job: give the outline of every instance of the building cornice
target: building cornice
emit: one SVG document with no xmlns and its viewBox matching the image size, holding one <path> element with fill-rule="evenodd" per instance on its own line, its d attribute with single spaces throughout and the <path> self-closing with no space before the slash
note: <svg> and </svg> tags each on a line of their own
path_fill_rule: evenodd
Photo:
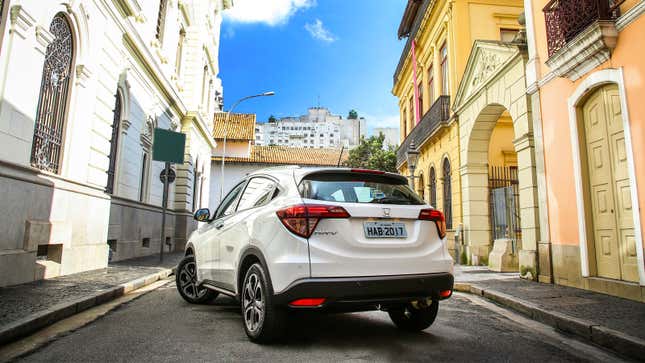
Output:
<svg viewBox="0 0 645 363">
<path fill-rule="evenodd" d="M 160 65 L 155 59 L 149 48 L 145 46 L 145 43 L 133 23 L 131 18 L 124 18 L 117 16 L 103 0 L 104 6 L 110 11 L 113 18 L 123 35 L 125 46 L 138 64 L 152 82 L 154 86 L 162 96 L 165 102 L 179 115 L 182 120 L 186 118 L 194 119 L 194 123 L 201 134 L 209 144 L 212 149 L 217 144 L 208 131 L 205 123 L 202 117 L 195 112 L 189 112 L 187 107 L 182 100 L 177 90 L 173 85 L 170 79 L 167 78 Z"/>
<path fill-rule="evenodd" d="M 633 22 L 639 17 L 645 13 L 645 1 L 641 0 L 638 3 L 628 10 L 621 16 L 617 19 L 615 24 L 617 31 L 621 31 Z"/>
<path fill-rule="evenodd" d="M 213 149 L 216 147 L 217 143 L 208 130 L 204 122 L 204 121 L 199 112 L 189 111 L 182 120 L 182 124 L 188 120 L 197 126 L 197 129 L 202 136 L 206 139 L 210 147 Z"/>
</svg>

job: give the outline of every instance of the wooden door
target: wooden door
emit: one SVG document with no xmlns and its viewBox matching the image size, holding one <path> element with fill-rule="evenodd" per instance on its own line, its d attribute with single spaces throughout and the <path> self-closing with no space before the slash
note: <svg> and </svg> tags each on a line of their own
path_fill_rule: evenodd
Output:
<svg viewBox="0 0 645 363">
<path fill-rule="evenodd" d="M 618 88 L 614 85 L 608 85 L 599 89 L 584 103 L 582 110 L 586 144 L 589 188 L 591 204 L 591 218 L 598 276 L 602 277 L 632 281 L 638 281 L 635 239 L 626 149 Z"/>
</svg>

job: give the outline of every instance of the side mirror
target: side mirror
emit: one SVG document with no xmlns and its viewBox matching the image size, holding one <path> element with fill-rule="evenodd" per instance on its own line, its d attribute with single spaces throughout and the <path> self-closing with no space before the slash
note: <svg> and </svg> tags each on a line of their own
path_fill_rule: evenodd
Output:
<svg viewBox="0 0 645 363">
<path fill-rule="evenodd" d="M 201 208 L 203 209 L 198 209 L 194 214 L 194 219 L 200 222 L 204 222 L 209 220 L 210 218 L 210 212 L 208 208 Z"/>
</svg>

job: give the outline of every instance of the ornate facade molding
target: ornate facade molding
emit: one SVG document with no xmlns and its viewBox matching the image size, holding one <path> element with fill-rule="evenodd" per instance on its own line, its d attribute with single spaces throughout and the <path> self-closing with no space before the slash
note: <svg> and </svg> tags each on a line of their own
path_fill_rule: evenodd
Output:
<svg viewBox="0 0 645 363">
<path fill-rule="evenodd" d="M 640 1 L 621 16 L 616 20 L 616 30 L 621 31 L 633 22 L 639 17 L 645 13 L 645 1 Z"/>
<path fill-rule="evenodd" d="M 467 104 L 469 99 L 480 92 L 481 89 L 493 78 L 499 75 L 501 70 L 514 60 L 521 52 L 522 44 L 515 44 L 496 41 L 488 41 L 476 40 L 473 46 L 461 81 L 458 88 L 453 104 L 453 111 L 457 112 L 463 105 Z"/>
<path fill-rule="evenodd" d="M 25 10 L 22 5 L 13 5 L 10 10 L 10 18 L 11 24 L 10 33 L 13 34 L 15 33 L 23 39 L 27 38 L 29 29 L 36 24 L 36 20 L 28 13 Z"/>
<path fill-rule="evenodd" d="M 46 53 L 47 46 L 54 40 L 55 36 L 46 29 L 38 25 L 36 27 L 35 36 L 36 44 L 35 49 L 44 56 Z"/>
<path fill-rule="evenodd" d="M 618 33 L 613 21 L 597 21 L 582 32 L 555 53 L 545 62 L 556 76 L 568 78 L 573 81 L 577 80 L 596 67 L 609 60 L 612 52 L 616 46 Z"/>
<path fill-rule="evenodd" d="M 493 74 L 496 69 L 501 65 L 502 61 L 500 54 L 492 52 L 483 51 L 477 63 L 475 68 L 470 86 L 474 88 L 485 81 L 489 77 Z"/>
<path fill-rule="evenodd" d="M 154 128 L 156 123 L 152 116 L 148 116 L 141 130 L 140 139 L 141 145 L 144 149 L 148 150 L 152 147 L 153 139 Z"/>
<path fill-rule="evenodd" d="M 81 86 L 85 88 L 88 80 L 91 78 L 92 73 L 85 64 L 78 64 L 75 69 L 76 73 L 76 80 L 75 84 Z"/>
</svg>

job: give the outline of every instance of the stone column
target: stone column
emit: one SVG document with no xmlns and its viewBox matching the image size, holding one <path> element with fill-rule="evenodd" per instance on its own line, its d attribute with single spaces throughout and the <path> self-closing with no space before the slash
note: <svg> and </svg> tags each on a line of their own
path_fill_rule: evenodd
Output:
<svg viewBox="0 0 645 363">
<path fill-rule="evenodd" d="M 533 136 L 530 132 L 513 141 L 517 153 L 519 170 L 518 171 L 520 202 L 520 212 L 522 236 L 522 242 L 519 253 L 519 261 L 520 273 L 522 277 L 530 279 L 537 279 L 537 243 L 539 239 L 539 209 L 538 204 L 537 181 L 535 170 L 535 152 L 533 142 Z"/>
<path fill-rule="evenodd" d="M 487 163 L 477 163 L 473 162 L 461 166 L 460 171 L 461 177 L 462 199 L 464 234 L 464 239 L 466 246 L 465 252 L 469 264 L 486 264 L 490 250 L 490 246 L 491 236 L 489 218 L 488 189 L 488 167 Z"/>
</svg>

